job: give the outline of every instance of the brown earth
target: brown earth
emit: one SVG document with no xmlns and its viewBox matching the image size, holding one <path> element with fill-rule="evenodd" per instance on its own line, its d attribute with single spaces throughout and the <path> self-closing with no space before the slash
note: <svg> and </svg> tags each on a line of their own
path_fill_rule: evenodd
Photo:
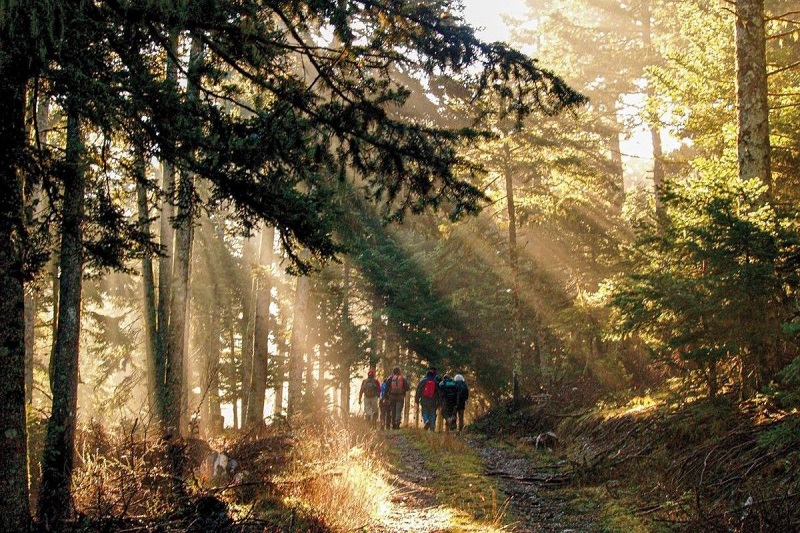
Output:
<svg viewBox="0 0 800 533">
<path fill-rule="evenodd" d="M 485 475 L 495 477 L 509 504 L 508 510 L 514 521 L 512 525 L 503 527 L 502 531 L 556 533 L 578 532 L 585 533 L 600 532 L 601 528 L 593 519 L 591 510 L 577 510 L 569 504 L 569 500 L 563 492 L 566 484 L 561 465 L 556 464 L 545 467 L 537 465 L 517 451 L 502 448 L 479 436 L 464 437 L 468 444 L 484 462 Z M 433 533 L 467 531 L 483 531 L 479 528 L 457 524 L 452 520 L 453 511 L 445 502 L 441 502 L 431 487 L 438 474 L 426 467 L 422 453 L 408 440 L 414 436 L 402 433 L 392 433 L 387 436 L 387 444 L 395 449 L 405 467 L 401 469 L 393 468 L 389 474 L 394 488 L 391 503 L 380 517 L 366 527 L 365 531 L 384 533 Z"/>
</svg>

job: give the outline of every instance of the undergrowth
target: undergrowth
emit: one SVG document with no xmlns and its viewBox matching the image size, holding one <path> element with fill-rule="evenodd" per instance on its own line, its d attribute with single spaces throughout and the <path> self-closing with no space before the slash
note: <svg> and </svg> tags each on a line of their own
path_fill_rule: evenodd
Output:
<svg viewBox="0 0 800 533">
<path fill-rule="evenodd" d="M 299 531 L 310 533 L 362 530 L 390 498 L 392 490 L 380 475 L 386 466 L 378 460 L 380 443 L 374 433 L 329 422 L 325 424 L 302 422 L 290 427 L 284 423 L 267 427 L 255 434 L 229 433 L 228 438 L 213 442 L 214 447 L 237 461 L 237 470 L 222 474 L 209 471 L 208 457 L 213 453 L 210 444 L 197 438 L 166 443 L 156 439 L 147 439 L 138 431 L 109 433 L 100 425 L 83 428 L 79 435 L 78 460 L 74 481 L 75 520 L 68 524 L 66 530 L 77 532 L 112 532 L 141 533 L 155 531 L 238 533 Z M 180 454 L 181 482 L 176 485 L 169 457 L 172 452 Z"/>
<path fill-rule="evenodd" d="M 532 436 L 549 431 L 558 435 L 557 459 L 570 462 L 572 473 L 570 487 L 561 490 L 579 506 L 581 498 L 598 505 L 598 514 L 608 531 L 708 531 L 767 532 L 800 531 L 800 508 L 796 505 L 800 492 L 800 413 L 779 410 L 768 397 L 757 397 L 746 402 L 738 402 L 734 395 L 725 395 L 712 399 L 677 395 L 670 391 L 654 396 L 632 398 L 624 402 L 601 404 L 589 409 L 562 410 L 558 402 L 531 403 L 514 412 L 506 406 L 488 415 L 475 426 L 489 434 L 529 444 Z"/>
<path fill-rule="evenodd" d="M 291 468 L 275 482 L 284 489 L 286 504 L 297 505 L 315 512 L 334 530 L 349 531 L 364 527 L 379 511 L 381 505 L 390 498 L 391 488 L 380 474 L 386 468 L 378 459 L 377 449 L 380 445 L 373 433 L 354 433 L 336 424 L 320 427 L 306 426 L 298 431 L 297 444 L 292 452 Z"/>
</svg>

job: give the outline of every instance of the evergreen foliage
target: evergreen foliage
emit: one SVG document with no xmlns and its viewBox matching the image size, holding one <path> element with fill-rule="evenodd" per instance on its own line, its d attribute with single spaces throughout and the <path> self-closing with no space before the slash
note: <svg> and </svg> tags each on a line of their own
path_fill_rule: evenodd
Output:
<svg viewBox="0 0 800 533">
<path fill-rule="evenodd" d="M 798 242 L 795 214 L 776 209 L 761 199 L 764 190 L 756 182 L 742 182 L 735 178 L 723 182 L 716 176 L 704 174 L 664 194 L 671 222 L 661 230 L 644 233 L 635 249 L 631 249 L 632 271 L 617 286 L 613 302 L 620 312 L 619 326 L 623 331 L 639 333 L 659 359 L 675 364 L 686 377 L 695 376 L 704 384 L 709 395 L 714 396 L 726 385 L 736 384 L 743 391 L 758 389 L 785 364 L 786 341 L 780 324 L 791 317 L 791 309 L 787 308 L 788 296 L 797 286 L 796 273 L 786 270 L 787 261 L 796 253 Z"/>
</svg>

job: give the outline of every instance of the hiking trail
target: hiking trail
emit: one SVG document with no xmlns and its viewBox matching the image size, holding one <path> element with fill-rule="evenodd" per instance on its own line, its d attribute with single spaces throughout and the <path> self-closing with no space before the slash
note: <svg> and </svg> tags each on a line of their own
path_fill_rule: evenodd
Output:
<svg viewBox="0 0 800 533">
<path fill-rule="evenodd" d="M 560 465 L 545 466 L 537 465 L 517 451 L 501 447 L 480 436 L 450 436 L 462 440 L 483 461 L 483 476 L 495 478 L 503 494 L 497 494 L 501 504 L 506 500 L 513 523 L 493 530 L 521 533 L 589 533 L 602 531 L 601 527 L 593 520 L 591 505 L 574 506 L 570 502 L 570 497 L 563 493 L 569 483 L 557 474 Z M 487 531 L 487 525 L 479 523 L 465 524 L 461 512 L 461 520 L 457 520 L 457 502 L 442 501 L 434 486 L 438 473 L 427 464 L 423 453 L 413 444 L 414 430 L 385 433 L 386 445 L 392 447 L 396 458 L 390 468 L 390 481 L 394 488 L 390 501 L 364 530 L 382 533 L 425 533 Z"/>
</svg>

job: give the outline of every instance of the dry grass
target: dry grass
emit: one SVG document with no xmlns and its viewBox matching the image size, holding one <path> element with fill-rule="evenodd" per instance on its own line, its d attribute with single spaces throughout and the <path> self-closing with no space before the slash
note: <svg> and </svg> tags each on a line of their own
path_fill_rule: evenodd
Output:
<svg viewBox="0 0 800 533">
<path fill-rule="evenodd" d="M 79 434 L 77 466 L 73 478 L 73 493 L 76 509 L 95 520 L 119 520 L 137 516 L 159 516 L 170 510 L 172 497 L 168 474 L 163 459 L 163 447 L 156 443 L 139 440 L 131 435 L 123 436 L 110 436 L 98 425 L 92 425 Z"/>
<path fill-rule="evenodd" d="M 378 515 L 381 509 L 390 498 L 392 489 L 384 479 L 386 465 L 377 459 L 379 444 L 371 433 L 359 435 L 339 426 L 323 428 L 306 427 L 299 430 L 291 468 L 276 484 L 284 489 L 286 506 L 298 505 L 313 512 L 334 530 L 347 531 L 360 528 L 369 523 L 372 517 Z"/>
</svg>

